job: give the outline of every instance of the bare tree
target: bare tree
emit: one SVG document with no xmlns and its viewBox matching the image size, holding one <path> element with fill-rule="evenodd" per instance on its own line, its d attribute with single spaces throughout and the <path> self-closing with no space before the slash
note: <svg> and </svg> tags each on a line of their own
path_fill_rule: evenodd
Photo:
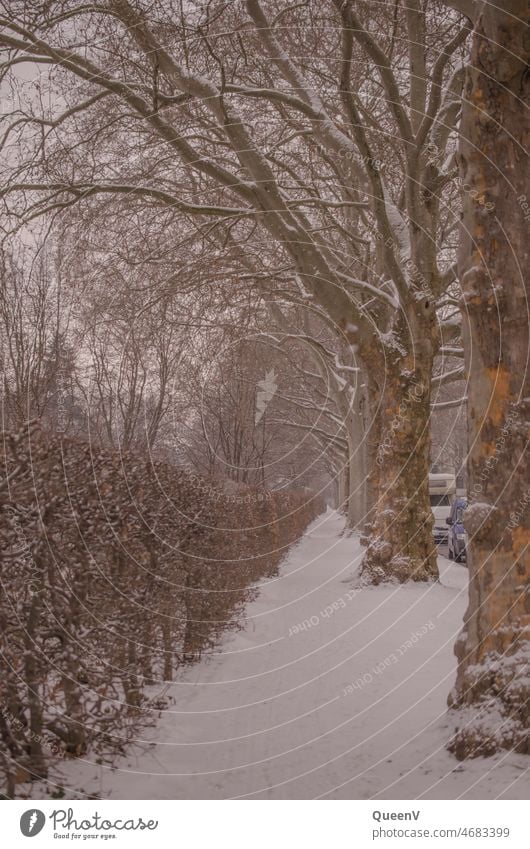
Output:
<svg viewBox="0 0 530 849">
<path fill-rule="evenodd" d="M 466 369 L 469 377 L 468 400 L 468 487 L 473 498 L 464 518 L 470 537 L 470 598 L 463 631 L 456 646 L 459 664 L 456 688 L 450 699 L 459 708 L 458 729 L 451 745 L 458 757 L 492 754 L 501 747 L 528 753 L 529 696 L 528 585 L 530 574 L 530 502 L 528 450 L 528 426 L 530 404 L 528 306 L 529 288 L 523 272 L 528 266 L 528 214 L 526 168 L 528 125 L 523 111 L 528 108 L 528 8 L 522 0 L 511 0 L 501 5 L 483 4 L 478 18 L 467 76 L 461 131 L 460 162 L 463 182 L 473 190 L 465 195 L 460 267 L 465 315 Z M 472 192 L 495 206 L 492 214 L 473 199 Z"/>
<path fill-rule="evenodd" d="M 437 263 L 441 221 L 440 196 L 452 176 L 445 158 L 458 108 L 462 75 L 456 60 L 469 28 L 435 3 L 427 19 L 418 3 L 398 10 L 396 26 L 389 26 L 386 9 L 378 12 L 380 39 L 372 35 L 370 19 L 350 3 L 329 2 L 322 22 L 313 3 L 286 9 L 280 4 L 247 0 L 244 14 L 238 5 L 211 4 L 204 10 L 192 9 L 184 22 L 170 1 L 146 12 L 140 4 L 114 0 L 105 9 L 73 5 L 27 11 L 27 2 L 11 3 L 0 40 L 8 52 L 5 73 L 27 60 L 59 69 L 53 80 L 63 106 L 44 116 L 31 108 L 7 121 L 5 144 L 22 132 L 34 135 L 40 154 L 18 167 L 3 196 L 14 200 L 13 213 L 26 218 L 110 194 L 196 219 L 202 231 L 226 222 L 237 240 L 247 243 L 252 232 L 266 230 L 281 247 L 280 265 L 292 271 L 293 282 L 357 347 L 373 386 L 367 392 L 372 417 L 378 419 L 379 437 L 393 446 L 372 469 L 371 485 L 379 500 L 372 531 L 377 544 L 368 547 L 364 571 L 374 582 L 390 577 L 424 579 L 437 574 L 427 490 L 431 367 L 441 337 L 436 316 L 438 298 L 450 280 L 450 267 Z M 291 56 L 295 44 L 311 57 L 318 41 L 329 59 L 305 67 Z M 417 395 L 402 428 L 387 430 L 412 391 Z M 440 48 L 429 47 L 428 28 L 438 31 L 443 20 L 447 38 Z M 132 141 L 145 153 L 117 166 L 122 149 Z M 79 23 L 85 41 L 98 31 L 86 53 L 74 47 Z M 115 59 L 111 73 L 104 69 L 109 49 Z M 64 145 L 73 153 L 66 168 L 64 162 Z M 90 139 L 79 147 L 80 130 Z M 91 150 L 87 160 L 80 154 L 83 147 Z M 48 151 L 42 156 L 42 134 Z"/>
<path fill-rule="evenodd" d="M 76 415 L 73 403 L 72 387 L 75 379 L 75 354 L 68 338 L 68 298 L 64 296 L 60 266 L 56 261 L 59 257 L 48 254 L 45 241 L 35 250 L 27 251 L 25 258 L 21 251 L 16 262 L 11 252 L 2 255 L 0 273 L 0 368 L 2 376 L 2 416 L 5 427 L 18 428 L 27 420 L 39 418 L 45 427 L 66 432 Z"/>
</svg>

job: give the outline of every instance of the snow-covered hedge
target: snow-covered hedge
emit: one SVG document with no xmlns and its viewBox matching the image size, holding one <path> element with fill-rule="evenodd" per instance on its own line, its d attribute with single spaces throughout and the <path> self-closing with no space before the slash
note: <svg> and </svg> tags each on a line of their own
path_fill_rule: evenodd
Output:
<svg viewBox="0 0 530 849">
<path fill-rule="evenodd" d="M 45 774 L 50 758 L 79 756 L 90 747 L 104 757 L 120 749 L 156 705 L 148 702 L 146 685 L 171 678 L 177 666 L 197 659 L 204 650 L 214 646 L 221 631 L 237 622 L 235 614 L 259 578 L 273 574 L 287 548 L 322 509 L 322 503 L 306 490 L 273 492 L 206 481 L 178 468 L 132 453 L 119 453 L 29 427 L 18 434 L 2 433 L 0 484 L 1 597 L 0 764 L 7 780 L 7 795 L 12 796 L 16 782 Z"/>
</svg>

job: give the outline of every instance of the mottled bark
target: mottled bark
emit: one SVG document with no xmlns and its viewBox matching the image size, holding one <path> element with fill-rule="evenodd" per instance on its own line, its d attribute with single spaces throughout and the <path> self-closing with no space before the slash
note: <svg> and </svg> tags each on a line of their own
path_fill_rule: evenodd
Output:
<svg viewBox="0 0 530 849">
<path fill-rule="evenodd" d="M 456 709 L 457 730 L 449 745 L 459 758 L 491 754 L 503 747 L 529 753 L 530 686 L 529 681 L 530 474 L 527 449 L 530 413 L 528 284 L 523 277 L 528 267 L 529 188 L 527 182 L 528 118 L 528 84 L 526 68 L 530 52 L 527 3 L 522 0 L 508 0 L 502 7 L 484 4 L 477 24 L 467 76 L 461 130 L 460 165 L 465 197 L 460 262 L 468 387 L 468 469 L 470 504 L 465 516 L 469 539 L 470 596 L 463 629 L 456 646 L 459 675 L 449 703 Z"/>
<path fill-rule="evenodd" d="M 370 528 L 370 536 L 362 567 L 363 578 L 377 584 L 384 581 L 431 580 L 437 578 L 436 552 L 432 532 L 433 517 L 430 509 L 428 487 L 430 429 L 430 383 L 432 364 L 431 348 L 425 345 L 425 350 L 418 351 L 418 356 L 404 356 L 395 349 L 386 359 L 384 383 L 381 387 L 379 409 L 373 412 L 380 420 L 380 441 L 375 456 L 377 490 Z M 429 336 L 429 324 L 424 335 Z"/>
</svg>

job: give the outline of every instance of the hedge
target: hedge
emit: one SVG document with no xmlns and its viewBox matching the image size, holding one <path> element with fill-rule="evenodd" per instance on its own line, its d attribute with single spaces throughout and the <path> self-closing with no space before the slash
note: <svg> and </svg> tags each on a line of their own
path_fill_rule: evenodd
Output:
<svg viewBox="0 0 530 849">
<path fill-rule="evenodd" d="M 91 749 L 104 758 L 114 757 L 160 704 L 150 696 L 149 685 L 170 680 L 182 664 L 193 662 L 216 645 L 223 630 L 237 625 L 237 614 L 258 580 L 274 574 L 287 549 L 323 509 L 322 501 L 307 490 L 272 491 L 207 480 L 192 473 L 133 452 L 120 453 L 89 443 L 42 431 L 33 423 L 18 433 L 2 433 L 0 483 L 1 670 L 0 693 L 0 764 L 6 783 L 5 796 L 14 797 L 17 783 L 45 777 L 51 761 L 58 757 L 77 757 Z"/>
</svg>

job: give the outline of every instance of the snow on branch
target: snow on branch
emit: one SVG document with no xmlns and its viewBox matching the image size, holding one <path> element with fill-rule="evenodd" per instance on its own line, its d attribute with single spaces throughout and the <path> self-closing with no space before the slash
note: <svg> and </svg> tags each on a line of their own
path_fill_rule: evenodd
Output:
<svg viewBox="0 0 530 849">
<path fill-rule="evenodd" d="M 465 379 L 464 368 L 463 366 L 454 369 L 448 372 L 437 375 L 432 378 L 432 385 L 438 386 L 457 381 Z"/>
<path fill-rule="evenodd" d="M 407 225 L 399 210 L 391 199 L 385 184 L 382 181 L 384 203 L 387 219 L 394 237 L 399 249 L 402 259 L 409 259 L 411 255 L 411 244 Z"/>
<path fill-rule="evenodd" d="M 447 409 L 462 406 L 468 400 L 467 396 L 464 396 L 459 399 L 443 402 L 435 402 L 431 404 L 431 409 L 435 410 Z"/>
<path fill-rule="evenodd" d="M 457 357 L 464 358 L 464 352 L 463 348 L 459 347 L 444 346 L 439 350 L 439 354 L 453 357 Z"/>
<path fill-rule="evenodd" d="M 122 194 L 150 198 L 158 201 L 179 211 L 191 214 L 200 214 L 219 217 L 236 217 L 254 215 L 255 211 L 249 208 L 218 207 L 211 205 L 205 205 L 189 204 L 162 190 L 149 187 L 115 183 L 104 184 L 72 183 L 14 183 L 0 190 L 0 197 L 4 197 L 11 193 L 19 191 L 45 191 L 57 194 L 65 193 L 73 195 L 77 201 L 99 194 Z"/>
</svg>

